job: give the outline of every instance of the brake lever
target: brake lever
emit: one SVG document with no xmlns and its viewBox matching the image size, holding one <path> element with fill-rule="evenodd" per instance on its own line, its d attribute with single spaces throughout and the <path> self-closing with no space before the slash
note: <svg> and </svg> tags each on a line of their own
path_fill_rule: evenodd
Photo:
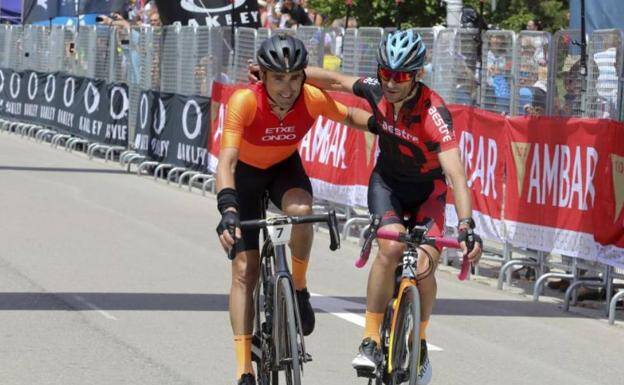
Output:
<svg viewBox="0 0 624 385">
<path fill-rule="evenodd" d="M 338 222 L 335 210 L 331 210 L 328 214 L 328 218 L 327 221 L 329 230 L 330 238 L 330 251 L 337 251 L 340 247 L 340 237 L 338 231 Z"/>
<path fill-rule="evenodd" d="M 230 249 L 227 254 L 228 259 L 231 261 L 235 260 L 236 254 L 236 239 L 235 235 L 236 231 L 236 227 L 232 226 L 228 226 L 227 230 L 235 241 L 235 243 Z"/>
<path fill-rule="evenodd" d="M 463 281 L 467 279 L 471 273 L 474 274 L 474 268 L 469 260 L 468 255 L 473 250 L 475 245 L 475 241 L 474 236 L 470 235 L 466 238 L 467 253 L 463 256 L 460 273 L 458 275 L 458 280 Z"/>
<path fill-rule="evenodd" d="M 369 233 L 365 240 L 364 244 L 361 251 L 359 259 L 355 263 L 356 268 L 363 268 L 366 264 L 370 256 L 373 241 L 375 237 L 377 229 L 378 229 L 381 221 L 381 217 L 377 216 L 373 216 L 371 219 L 371 224 L 368 230 Z"/>
</svg>

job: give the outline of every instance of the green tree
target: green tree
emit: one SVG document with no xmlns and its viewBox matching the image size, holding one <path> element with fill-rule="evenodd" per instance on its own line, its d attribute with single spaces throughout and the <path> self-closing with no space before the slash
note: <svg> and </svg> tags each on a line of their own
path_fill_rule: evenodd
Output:
<svg viewBox="0 0 624 385">
<path fill-rule="evenodd" d="M 352 16 L 358 20 L 360 26 L 372 26 L 391 27 L 396 25 L 397 8 L 402 27 L 429 27 L 445 22 L 446 8 L 439 6 L 439 0 L 406 0 L 397 6 L 394 0 L 354 0 L 352 8 Z M 526 24 L 529 20 L 537 20 L 541 22 L 545 30 L 552 31 L 568 27 L 567 13 L 570 5 L 568 0 L 497 0 L 496 10 L 492 12 L 490 0 L 486 0 L 484 10 L 486 22 L 504 29 L 510 29 L 518 31 L 525 28 Z M 328 23 L 337 18 L 343 18 L 346 14 L 345 0 L 308 0 L 309 6 L 328 17 Z M 464 4 L 479 10 L 479 0 L 464 0 Z"/>
</svg>

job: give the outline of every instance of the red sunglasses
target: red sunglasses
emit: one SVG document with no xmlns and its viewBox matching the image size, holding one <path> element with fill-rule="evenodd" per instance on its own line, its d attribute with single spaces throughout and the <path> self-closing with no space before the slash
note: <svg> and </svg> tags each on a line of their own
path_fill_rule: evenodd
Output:
<svg viewBox="0 0 624 385">
<path fill-rule="evenodd" d="M 381 79 L 386 82 L 392 79 L 397 83 L 402 83 L 407 82 L 413 80 L 415 76 L 414 72 L 395 71 L 382 67 L 378 67 L 378 74 Z"/>
</svg>

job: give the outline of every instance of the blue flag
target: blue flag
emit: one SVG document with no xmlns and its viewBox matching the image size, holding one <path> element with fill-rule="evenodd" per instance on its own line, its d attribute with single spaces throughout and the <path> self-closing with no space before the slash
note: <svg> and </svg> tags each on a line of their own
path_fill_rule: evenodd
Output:
<svg viewBox="0 0 624 385">
<path fill-rule="evenodd" d="M 586 28 L 587 34 L 591 34 L 593 30 L 600 29 L 624 29 L 624 2 L 621 0 L 585 0 L 585 8 Z M 580 0 L 570 0 L 570 29 L 580 29 L 581 23 Z"/>
</svg>

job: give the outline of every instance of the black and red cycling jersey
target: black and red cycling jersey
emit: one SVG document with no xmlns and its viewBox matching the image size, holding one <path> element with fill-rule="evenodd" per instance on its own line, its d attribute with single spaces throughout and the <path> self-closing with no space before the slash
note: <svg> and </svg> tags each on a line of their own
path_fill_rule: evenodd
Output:
<svg viewBox="0 0 624 385">
<path fill-rule="evenodd" d="M 369 130 L 379 136 L 380 152 L 377 161 L 376 169 L 382 174 L 397 180 L 412 182 L 424 182 L 442 178 L 443 174 L 438 157 L 438 153 L 457 147 L 451 115 L 440 96 L 422 83 L 418 83 L 415 95 L 404 103 L 396 118 L 393 104 L 388 102 L 384 96 L 378 80 L 374 78 L 363 78 L 354 83 L 353 90 L 354 94 L 366 99 L 372 107 L 373 116 L 369 122 Z"/>
</svg>

